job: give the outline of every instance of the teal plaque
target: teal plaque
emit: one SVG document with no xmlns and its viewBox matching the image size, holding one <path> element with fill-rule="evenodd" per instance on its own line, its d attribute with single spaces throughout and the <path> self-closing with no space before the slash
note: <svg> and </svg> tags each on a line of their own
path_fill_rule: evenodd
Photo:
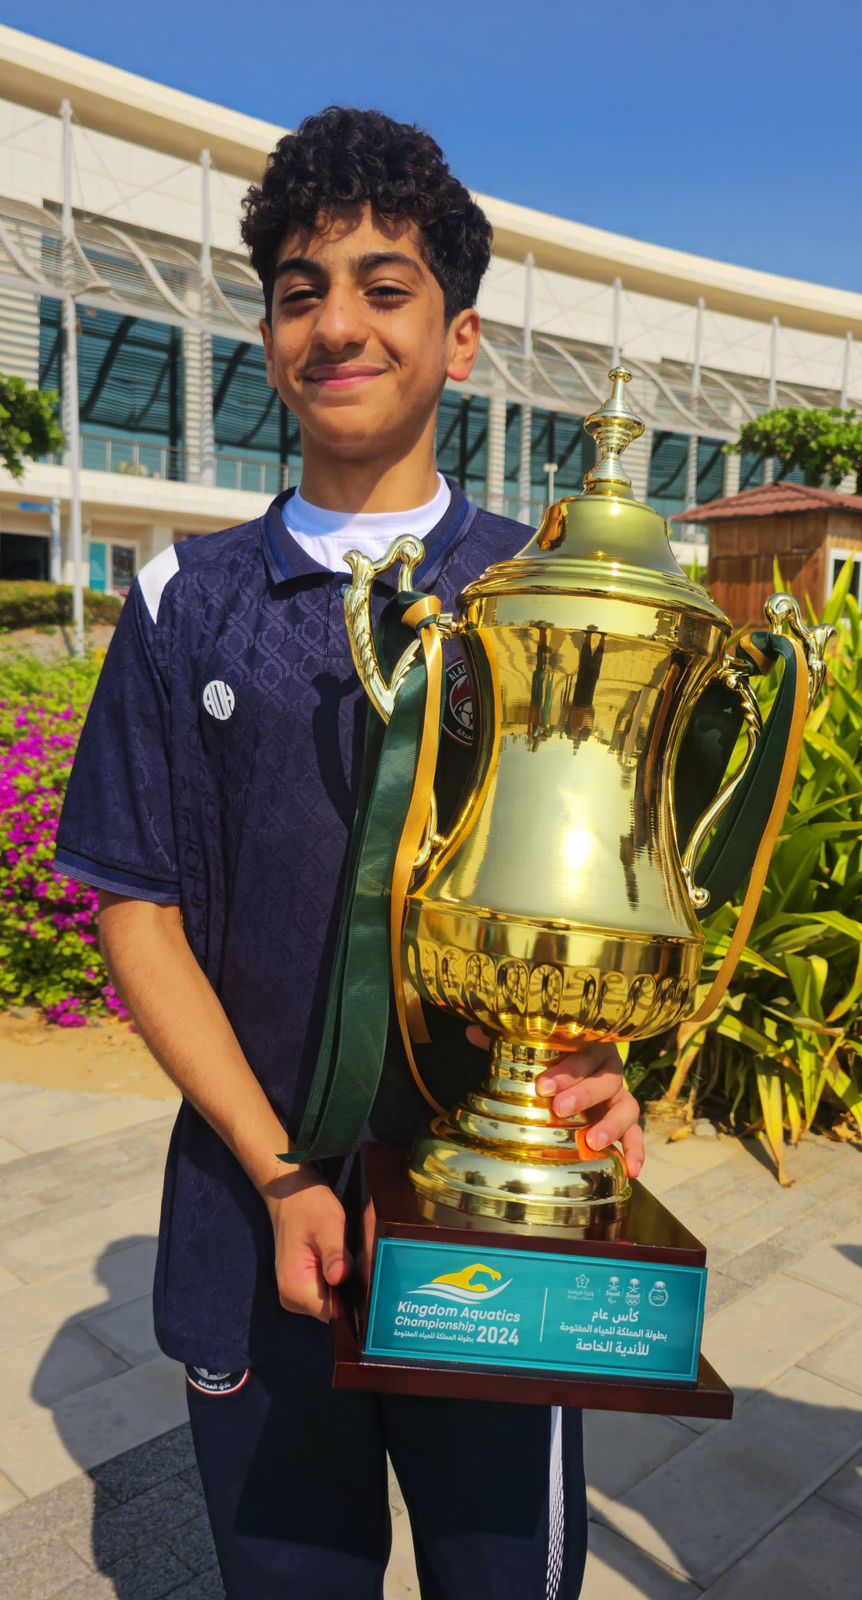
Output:
<svg viewBox="0 0 862 1600">
<path fill-rule="evenodd" d="M 588 1256 L 578 1256 L 383 1238 L 378 1242 L 365 1356 L 403 1362 L 469 1364 L 497 1369 L 525 1369 L 678 1382 L 697 1380 L 707 1269 Z"/>
</svg>

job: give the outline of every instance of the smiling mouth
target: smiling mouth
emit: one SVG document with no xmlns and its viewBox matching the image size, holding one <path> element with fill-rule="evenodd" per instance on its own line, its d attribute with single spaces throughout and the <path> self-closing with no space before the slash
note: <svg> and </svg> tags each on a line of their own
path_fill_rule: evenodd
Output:
<svg viewBox="0 0 862 1600">
<path fill-rule="evenodd" d="M 380 369 L 360 368 L 345 368 L 333 367 L 313 369 L 306 374 L 307 380 L 319 387 L 331 389 L 343 389 L 356 387 L 382 375 Z"/>
</svg>

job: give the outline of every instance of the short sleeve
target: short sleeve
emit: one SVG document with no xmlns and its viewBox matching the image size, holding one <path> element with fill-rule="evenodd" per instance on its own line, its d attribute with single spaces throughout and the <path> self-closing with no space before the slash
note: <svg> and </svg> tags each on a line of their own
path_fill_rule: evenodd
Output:
<svg viewBox="0 0 862 1600">
<path fill-rule="evenodd" d="M 69 781 L 58 830 L 55 866 L 58 872 L 99 889 L 161 904 L 179 904 L 179 883 L 172 811 L 169 694 L 156 660 L 156 628 L 138 581 L 132 586 L 108 652 L 84 726 Z"/>
</svg>

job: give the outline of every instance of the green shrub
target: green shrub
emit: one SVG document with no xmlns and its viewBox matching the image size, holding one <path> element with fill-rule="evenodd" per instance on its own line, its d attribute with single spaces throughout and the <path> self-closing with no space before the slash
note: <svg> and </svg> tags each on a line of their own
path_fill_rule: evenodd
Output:
<svg viewBox="0 0 862 1600">
<path fill-rule="evenodd" d="M 72 587 L 36 581 L 1 581 L 0 586 L 0 631 L 48 625 L 72 625 Z M 89 625 L 96 623 L 116 624 L 124 603 L 119 597 L 87 589 L 83 592 L 85 622 Z"/>
<path fill-rule="evenodd" d="M 634 1087 L 653 1075 L 675 1101 L 688 1086 L 692 1113 L 699 1101 L 715 1096 L 732 1123 L 761 1128 L 774 1156 L 782 1183 L 786 1180 L 781 1159 L 786 1131 L 794 1143 L 812 1126 L 824 1100 L 849 1112 L 862 1130 L 862 1017 L 862 919 L 862 627 L 859 607 L 849 591 L 852 566 L 848 563 L 823 618 L 838 625 L 839 637 L 830 656 L 826 686 L 808 722 L 797 781 L 772 862 L 758 915 L 735 977 L 712 1018 L 688 1038 L 685 1025 L 662 1055 L 646 1042 L 632 1054 L 629 1077 Z M 706 943 L 701 1000 L 726 952 L 739 910 L 730 904 L 705 923 Z M 758 690 L 765 717 L 770 709 L 776 686 L 761 679 Z"/>
</svg>

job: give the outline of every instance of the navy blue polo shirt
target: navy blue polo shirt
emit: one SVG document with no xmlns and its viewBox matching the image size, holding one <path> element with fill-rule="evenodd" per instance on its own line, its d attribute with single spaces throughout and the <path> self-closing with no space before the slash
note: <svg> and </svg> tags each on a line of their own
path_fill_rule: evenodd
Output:
<svg viewBox="0 0 862 1600">
<path fill-rule="evenodd" d="M 318 1051 L 357 791 L 366 702 L 352 663 L 343 612 L 344 575 L 324 570 L 294 542 L 283 523 L 281 495 L 257 521 L 182 543 L 145 569 L 130 591 L 83 729 L 58 832 L 57 869 L 75 879 L 125 896 L 180 906 L 188 942 L 224 1007 L 244 1053 L 285 1128 L 295 1137 Z M 277 1350 L 284 1317 L 276 1295 L 271 1224 L 264 1203 L 234 1156 L 190 1104 L 182 1102 L 168 1154 L 155 1285 L 156 1332 L 163 1350 L 182 1362 L 234 1371 Z M 493 562 L 513 556 L 530 536 L 525 526 L 477 508 L 454 483 L 447 513 L 425 540 L 426 556 L 415 581 L 451 610 L 465 585 Z M 456 666 L 452 674 L 453 732 L 464 737 L 463 687 Z M 374 605 L 379 609 L 392 589 L 381 579 Z"/>
</svg>

